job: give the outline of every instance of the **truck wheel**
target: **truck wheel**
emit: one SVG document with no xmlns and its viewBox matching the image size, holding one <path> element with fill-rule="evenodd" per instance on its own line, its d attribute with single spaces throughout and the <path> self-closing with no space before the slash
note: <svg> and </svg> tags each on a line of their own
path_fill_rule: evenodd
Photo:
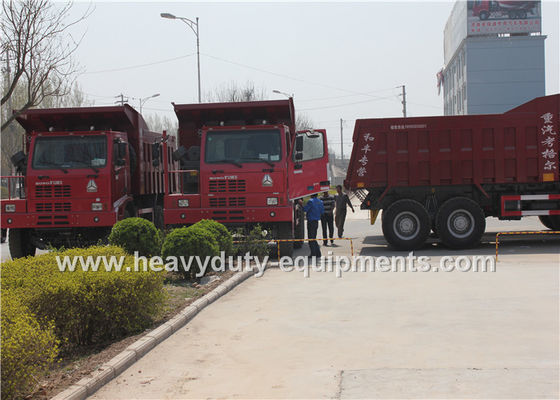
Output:
<svg viewBox="0 0 560 400">
<path fill-rule="evenodd" d="M 385 238 L 389 244 L 400 250 L 412 250 L 417 249 L 423 245 L 428 237 L 431 227 L 431 221 L 427 210 L 417 201 L 408 199 L 404 199 L 395 202 L 384 211 L 382 221 L 382 228 Z"/>
<path fill-rule="evenodd" d="M 300 210 L 298 205 L 297 215 L 296 213 L 296 215 L 298 223 L 295 227 L 294 229 L 295 233 L 294 238 L 297 239 L 304 239 L 305 237 L 305 216 L 302 210 Z M 303 247 L 303 241 L 296 241 L 298 242 L 293 242 L 293 246 L 295 249 L 299 249 Z"/>
<path fill-rule="evenodd" d="M 483 211 L 479 205 L 474 201 L 468 198 L 462 197 L 455 197 L 445 202 L 438 211 L 436 218 L 436 224 L 437 230 L 442 241 L 447 247 L 455 249 L 460 249 L 472 247 L 478 244 L 485 230 L 485 216 Z"/>
<path fill-rule="evenodd" d="M 560 230 L 560 216 L 547 215 L 545 216 L 539 216 L 539 219 L 544 226 L 551 230 Z"/>
<path fill-rule="evenodd" d="M 291 223 L 280 223 L 278 229 L 278 239 L 293 239 L 292 228 Z M 278 244 L 280 247 L 280 257 L 289 256 L 287 257 L 292 257 L 293 254 L 294 242 L 281 242 Z"/>
<path fill-rule="evenodd" d="M 10 229 L 10 233 L 8 239 L 10 254 L 12 259 L 20 258 L 35 255 L 35 246 L 31 243 L 31 239 L 29 234 L 26 229 L 21 229 L 18 228 L 14 229 Z"/>
<path fill-rule="evenodd" d="M 480 19 L 483 20 L 487 20 L 489 17 L 489 12 L 485 11 L 481 11 L 479 15 Z"/>
</svg>

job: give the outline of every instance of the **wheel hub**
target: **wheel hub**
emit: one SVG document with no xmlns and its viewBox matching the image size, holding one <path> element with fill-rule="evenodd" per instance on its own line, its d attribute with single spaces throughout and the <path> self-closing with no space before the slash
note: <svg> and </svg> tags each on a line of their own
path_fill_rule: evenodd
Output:
<svg viewBox="0 0 560 400">
<path fill-rule="evenodd" d="M 464 238 L 468 236 L 473 232 L 474 228 L 474 217 L 470 213 L 465 210 L 456 210 L 449 216 L 448 221 L 448 229 L 455 237 L 460 238 Z"/>
<path fill-rule="evenodd" d="M 402 240 L 409 240 L 417 235 L 419 231 L 419 227 L 420 223 L 417 216 L 415 214 L 408 212 L 403 212 L 398 214 L 394 220 L 394 231 L 397 236 Z"/>
</svg>

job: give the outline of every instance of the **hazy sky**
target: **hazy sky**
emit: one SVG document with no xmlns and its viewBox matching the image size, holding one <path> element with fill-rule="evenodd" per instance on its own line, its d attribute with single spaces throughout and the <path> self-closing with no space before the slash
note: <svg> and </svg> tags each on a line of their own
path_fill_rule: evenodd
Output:
<svg viewBox="0 0 560 400">
<path fill-rule="evenodd" d="M 201 74 L 203 101 L 207 92 L 233 81 L 244 85 L 248 80 L 267 91 L 270 99 L 279 99 L 285 96 L 271 93 L 274 89 L 293 94 L 296 110 L 307 114 L 317 128 L 327 128 L 331 146 L 340 151 L 340 118 L 344 119 L 345 156 L 349 155 L 355 118 L 391 117 L 403 115 L 399 85 L 406 85 L 408 116 L 443 115 L 442 97 L 437 94 L 435 74 L 443 65 L 443 31 L 453 5 L 452 1 L 425 2 L 415 1 L 378 2 L 244 2 L 207 2 L 202 3 L 188 2 L 97 2 L 91 15 L 74 30 L 76 36 L 86 32 L 76 56 L 84 72 L 78 79 L 83 90 L 96 105 L 114 104 L 116 96 L 122 93 L 130 99 L 130 104 L 137 107 L 139 101 L 133 99 L 160 93 L 159 97 L 146 101 L 142 114 L 158 113 L 174 118 L 171 103 L 197 103 L 196 36 L 182 21 L 161 18 L 160 13 L 165 12 L 192 19 L 199 17 L 200 30 Z M 546 46 L 546 94 L 559 93 L 559 2 L 543 1 L 543 34 L 547 35 Z M 72 14 L 77 15 L 87 9 L 88 3 L 76 3 Z"/>
</svg>

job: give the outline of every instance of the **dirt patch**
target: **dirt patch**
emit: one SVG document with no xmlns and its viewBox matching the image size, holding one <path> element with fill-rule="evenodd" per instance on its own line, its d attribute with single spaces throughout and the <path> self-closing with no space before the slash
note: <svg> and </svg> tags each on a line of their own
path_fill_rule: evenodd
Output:
<svg viewBox="0 0 560 400">
<path fill-rule="evenodd" d="M 185 281 L 172 276 L 168 277 L 164 286 L 168 296 L 163 313 L 154 323 L 152 327 L 139 334 L 127 337 L 116 342 L 103 344 L 81 349 L 61 356 L 59 361 L 40 382 L 37 390 L 27 399 L 48 399 L 63 391 L 83 378 L 89 376 L 103 364 L 114 357 L 144 335 L 172 318 L 188 305 L 211 291 L 232 276 L 234 272 L 228 271 L 218 275 L 219 279 L 205 285 Z"/>
</svg>

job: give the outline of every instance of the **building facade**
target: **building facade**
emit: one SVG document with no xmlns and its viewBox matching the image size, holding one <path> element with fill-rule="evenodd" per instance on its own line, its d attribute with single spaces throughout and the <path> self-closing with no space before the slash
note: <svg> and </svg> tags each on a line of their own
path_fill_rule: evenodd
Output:
<svg viewBox="0 0 560 400">
<path fill-rule="evenodd" d="M 534 98 L 545 95 L 545 60 L 544 45 L 546 36 L 540 35 L 540 3 L 534 2 L 539 8 L 529 13 L 525 12 L 526 19 L 510 18 L 512 14 L 502 14 L 499 10 L 499 4 L 494 4 L 490 10 L 495 10 L 487 15 L 482 13 L 486 20 L 480 20 L 480 11 L 473 16 L 473 6 L 484 2 L 467 2 L 459 0 L 456 4 L 446 26 L 444 34 L 444 56 L 445 66 L 439 75 L 443 88 L 444 115 L 487 114 L 502 113 Z"/>
</svg>

